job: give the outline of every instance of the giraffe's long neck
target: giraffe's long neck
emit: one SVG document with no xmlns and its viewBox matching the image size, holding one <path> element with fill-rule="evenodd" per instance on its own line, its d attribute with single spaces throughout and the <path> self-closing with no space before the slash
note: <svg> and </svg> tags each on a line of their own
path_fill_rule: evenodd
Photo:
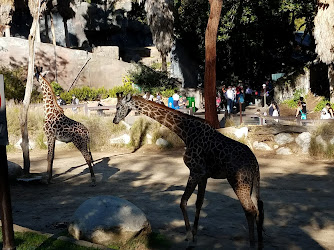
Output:
<svg viewBox="0 0 334 250">
<path fill-rule="evenodd" d="M 61 107 L 57 104 L 57 101 L 54 93 L 50 83 L 43 77 L 41 76 L 39 76 L 39 81 L 41 85 L 41 88 L 43 92 L 43 96 L 44 114 L 46 118 L 47 118 L 50 113 L 59 113 L 59 112 L 63 113 L 63 111 Z"/>
<path fill-rule="evenodd" d="M 205 126 L 211 127 L 205 121 L 172 109 L 163 105 L 155 103 L 151 101 L 148 101 L 140 97 L 132 96 L 132 102 L 133 108 L 138 110 L 141 113 L 147 116 L 152 118 L 163 125 L 175 132 L 186 144 L 190 137 L 197 136 L 195 135 L 191 135 L 196 127 L 201 126 Z"/>
</svg>

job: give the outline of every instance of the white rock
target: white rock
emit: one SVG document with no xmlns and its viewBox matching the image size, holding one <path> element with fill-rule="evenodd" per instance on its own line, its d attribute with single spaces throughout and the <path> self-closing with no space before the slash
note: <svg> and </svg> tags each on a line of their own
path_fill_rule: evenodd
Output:
<svg viewBox="0 0 334 250">
<path fill-rule="evenodd" d="M 248 129 L 247 127 L 243 127 L 239 129 L 238 129 L 234 132 L 235 136 L 239 139 L 243 137 L 247 137 L 248 135 Z"/>
<path fill-rule="evenodd" d="M 287 147 L 282 147 L 276 150 L 276 154 L 283 155 L 291 155 L 292 153 L 291 149 Z"/>
<path fill-rule="evenodd" d="M 147 144 L 152 144 L 152 138 L 153 138 L 150 134 L 146 134 L 146 137 L 147 141 L 146 139 Z"/>
<path fill-rule="evenodd" d="M 30 140 L 29 141 L 29 148 L 30 150 L 34 149 L 36 144 L 35 143 L 34 141 Z M 13 146 L 18 149 L 22 149 L 20 143 L 21 145 L 22 139 L 21 137 L 20 140 Z"/>
<path fill-rule="evenodd" d="M 274 138 L 275 142 L 279 145 L 284 145 L 288 143 L 290 143 L 294 141 L 294 139 L 292 135 L 287 133 L 281 133 L 274 136 Z"/>
<path fill-rule="evenodd" d="M 330 144 L 334 144 L 334 136 L 329 142 Z"/>
<path fill-rule="evenodd" d="M 298 145 L 302 148 L 302 152 L 305 154 L 307 154 L 309 150 L 311 139 L 311 133 L 307 132 L 302 132 L 304 133 L 299 134 L 296 138 L 295 140 Z"/>
<path fill-rule="evenodd" d="M 164 138 L 160 138 L 156 140 L 156 145 L 160 146 L 164 146 L 165 147 L 169 145 L 169 142 L 163 139 Z"/>
<path fill-rule="evenodd" d="M 278 149 L 279 147 L 279 146 L 275 144 L 273 147 L 274 149 Z"/>
<path fill-rule="evenodd" d="M 123 135 L 119 137 L 113 138 L 110 139 L 110 144 L 129 144 L 131 140 L 130 136 L 126 134 Z"/>
<path fill-rule="evenodd" d="M 140 209 L 130 202 L 126 200 L 113 196 L 98 196 L 90 199 L 81 204 L 74 214 L 72 221 L 69 226 L 69 232 L 76 240 L 83 239 L 96 243 L 106 245 L 113 243 L 124 243 L 136 236 L 150 233 L 151 229 L 150 225 L 144 213 Z"/>
<path fill-rule="evenodd" d="M 264 150 L 268 151 L 272 150 L 266 143 L 262 142 L 255 141 L 253 144 L 254 149 L 259 150 Z"/>
</svg>

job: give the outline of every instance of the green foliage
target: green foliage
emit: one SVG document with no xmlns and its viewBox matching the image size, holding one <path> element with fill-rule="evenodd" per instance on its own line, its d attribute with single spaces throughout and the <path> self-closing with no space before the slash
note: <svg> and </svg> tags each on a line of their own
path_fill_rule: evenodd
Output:
<svg viewBox="0 0 334 250">
<path fill-rule="evenodd" d="M 266 77 L 274 72 L 284 72 L 288 73 L 303 67 L 305 62 L 297 61 L 292 59 L 291 55 L 295 50 L 294 32 L 298 29 L 304 30 L 306 34 L 312 35 L 313 22 L 317 7 L 313 0 L 302 1 L 298 0 L 270 1 L 241 1 L 234 0 L 230 1 L 224 1 L 217 37 L 217 80 L 223 80 L 227 85 L 233 80 L 233 76 L 237 76 L 241 80 L 248 80 L 252 83 L 253 87 L 260 87 Z M 175 2 L 175 30 L 178 41 L 185 49 L 192 60 L 199 64 L 200 68 L 200 75 L 203 79 L 205 60 L 205 33 L 207 25 L 209 12 L 209 2 L 205 0 L 189 1 L 191 0 L 179 0 Z M 306 47 L 302 46 L 300 52 L 311 61 L 316 57 L 313 46 Z"/>
<path fill-rule="evenodd" d="M 65 241 L 54 239 L 56 238 L 49 238 L 49 236 L 33 232 L 14 232 L 15 244 L 17 250 L 37 249 L 41 249 L 50 250 L 57 249 L 80 250 L 92 250 L 97 248 L 95 248 L 85 247 L 77 245 L 73 243 Z M 0 234 L 0 246 L 3 247 L 2 244 L 2 234 Z"/>
<path fill-rule="evenodd" d="M 330 101 L 326 99 L 323 97 L 322 97 L 320 101 L 319 101 L 314 109 L 315 112 L 319 112 L 320 111 L 325 107 L 327 103 L 330 103 Z M 332 107 L 334 103 L 331 103 L 331 105 Z"/>
<path fill-rule="evenodd" d="M 69 92 L 64 92 L 60 93 L 60 97 L 68 103 L 72 103 L 72 95 L 75 95 L 81 102 L 82 100 L 89 101 L 94 101 L 107 98 L 110 97 L 116 97 L 116 93 L 121 92 L 125 94 L 131 93 L 132 94 L 138 94 L 139 90 L 132 87 L 132 86 L 131 82 L 124 82 L 123 80 L 123 85 L 121 86 L 117 86 L 109 90 L 108 90 L 103 87 L 98 88 L 98 89 L 85 86 L 71 89 Z"/>
<path fill-rule="evenodd" d="M 0 74 L 4 75 L 5 91 L 5 96 L 7 100 L 11 100 L 12 99 L 16 101 L 22 101 L 24 98 L 25 93 L 26 77 L 23 68 L 19 68 L 11 69 L 13 70 L 3 67 L 0 68 Z M 41 100 L 41 96 L 39 92 L 38 92 L 36 87 L 34 84 L 31 97 L 31 101 L 34 102 L 38 102 Z"/>
<path fill-rule="evenodd" d="M 159 92 L 165 97 L 170 97 L 178 87 L 179 82 L 173 78 L 169 78 L 166 72 L 162 72 L 142 64 L 138 64 L 135 69 L 129 72 L 129 80 L 134 84 L 140 87 L 143 92 L 150 91 L 151 93 L 155 93 Z"/>
<path fill-rule="evenodd" d="M 300 89 L 297 89 L 294 93 L 293 98 L 284 100 L 282 103 L 285 104 L 287 104 L 289 108 L 297 108 L 299 99 L 304 96 L 304 91 Z"/>
<path fill-rule="evenodd" d="M 56 95 L 60 95 L 63 91 L 64 93 L 64 91 L 60 84 L 56 82 L 52 81 L 54 82 L 51 82 L 51 86 L 53 90 Z"/>
</svg>

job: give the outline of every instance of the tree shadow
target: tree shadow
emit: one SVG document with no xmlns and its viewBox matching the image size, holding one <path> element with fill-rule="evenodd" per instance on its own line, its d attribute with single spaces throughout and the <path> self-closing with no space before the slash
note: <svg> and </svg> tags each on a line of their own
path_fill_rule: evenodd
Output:
<svg viewBox="0 0 334 250">
<path fill-rule="evenodd" d="M 172 249 L 183 249 L 188 245 L 185 241 L 185 226 L 179 205 L 187 180 L 189 172 L 182 161 L 182 150 L 158 154 L 143 154 L 141 150 L 134 154 L 127 154 L 103 157 L 95 164 L 97 172 L 102 171 L 104 176 L 95 188 L 88 188 L 85 183 L 72 180 L 65 183 L 56 183 L 47 187 L 12 185 L 14 223 L 36 230 L 55 233 L 60 229 L 52 227 L 56 223 L 70 221 L 72 215 L 79 205 L 90 197 L 101 195 L 112 195 L 129 200 L 143 210 L 151 224 L 153 231 L 159 232 L 167 236 L 173 243 Z M 326 168 L 326 175 L 318 175 L 273 173 L 261 179 L 261 197 L 264 202 L 265 216 L 264 227 L 266 231 L 264 238 L 264 249 L 289 249 L 293 248 L 304 249 L 325 249 L 319 235 L 334 225 L 333 200 L 331 195 L 334 191 L 333 180 L 334 169 L 331 163 Z M 226 180 L 219 180 L 209 179 L 199 225 L 198 237 L 196 249 L 248 249 L 248 229 L 246 219 L 240 203 Z M 196 190 L 188 202 L 188 210 L 191 222 L 193 222 L 195 210 Z M 313 162 L 305 162 L 305 167 L 313 167 Z M 261 169 L 267 168 L 268 164 L 261 164 Z"/>
</svg>

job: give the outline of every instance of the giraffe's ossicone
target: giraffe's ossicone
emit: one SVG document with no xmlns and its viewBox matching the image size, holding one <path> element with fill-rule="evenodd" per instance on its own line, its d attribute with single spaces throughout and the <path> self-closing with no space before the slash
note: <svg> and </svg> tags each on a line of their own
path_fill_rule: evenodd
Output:
<svg viewBox="0 0 334 250">
<path fill-rule="evenodd" d="M 48 154 L 47 160 L 48 164 L 47 170 L 48 176 L 47 181 L 50 182 L 52 177 L 52 170 L 54 157 L 55 139 L 65 143 L 72 142 L 82 154 L 86 161 L 90 171 L 93 186 L 96 183 L 93 168 L 93 161 L 89 146 L 90 140 L 89 131 L 83 124 L 71 119 L 65 115 L 63 110 L 57 103 L 56 97 L 50 84 L 44 77 L 46 73 L 42 73 L 40 68 L 36 67 L 36 73 L 35 75 L 39 83 L 43 93 L 44 123 L 43 129 L 47 138 Z"/>
<path fill-rule="evenodd" d="M 129 114 L 131 110 L 137 110 L 141 113 L 156 120 L 158 122 L 175 132 L 184 142 L 186 146 L 184 157 L 184 162 L 191 172 L 180 204 L 184 219 L 188 238 L 192 235 L 194 242 L 197 231 L 200 212 L 203 202 L 208 178 L 223 179 L 227 179 L 240 201 L 245 213 L 247 219 L 249 230 L 249 237 L 251 246 L 255 246 L 254 227 L 254 221 L 257 225 L 258 243 L 261 247 L 263 242 L 262 231 L 264 214 L 263 207 L 263 203 L 260 198 L 260 177 L 259 166 L 256 158 L 252 151 L 245 145 L 229 138 L 220 133 L 210 126 L 205 120 L 179 112 L 163 105 L 148 101 L 140 97 L 128 95 L 123 97 L 118 94 L 118 102 L 116 106 L 116 114 L 113 122 L 117 124 Z M 195 219 L 192 231 L 191 229 L 187 211 L 187 201 L 198 185 Z M 251 198 L 252 191 L 254 191 L 257 202 L 256 207 Z"/>
</svg>

